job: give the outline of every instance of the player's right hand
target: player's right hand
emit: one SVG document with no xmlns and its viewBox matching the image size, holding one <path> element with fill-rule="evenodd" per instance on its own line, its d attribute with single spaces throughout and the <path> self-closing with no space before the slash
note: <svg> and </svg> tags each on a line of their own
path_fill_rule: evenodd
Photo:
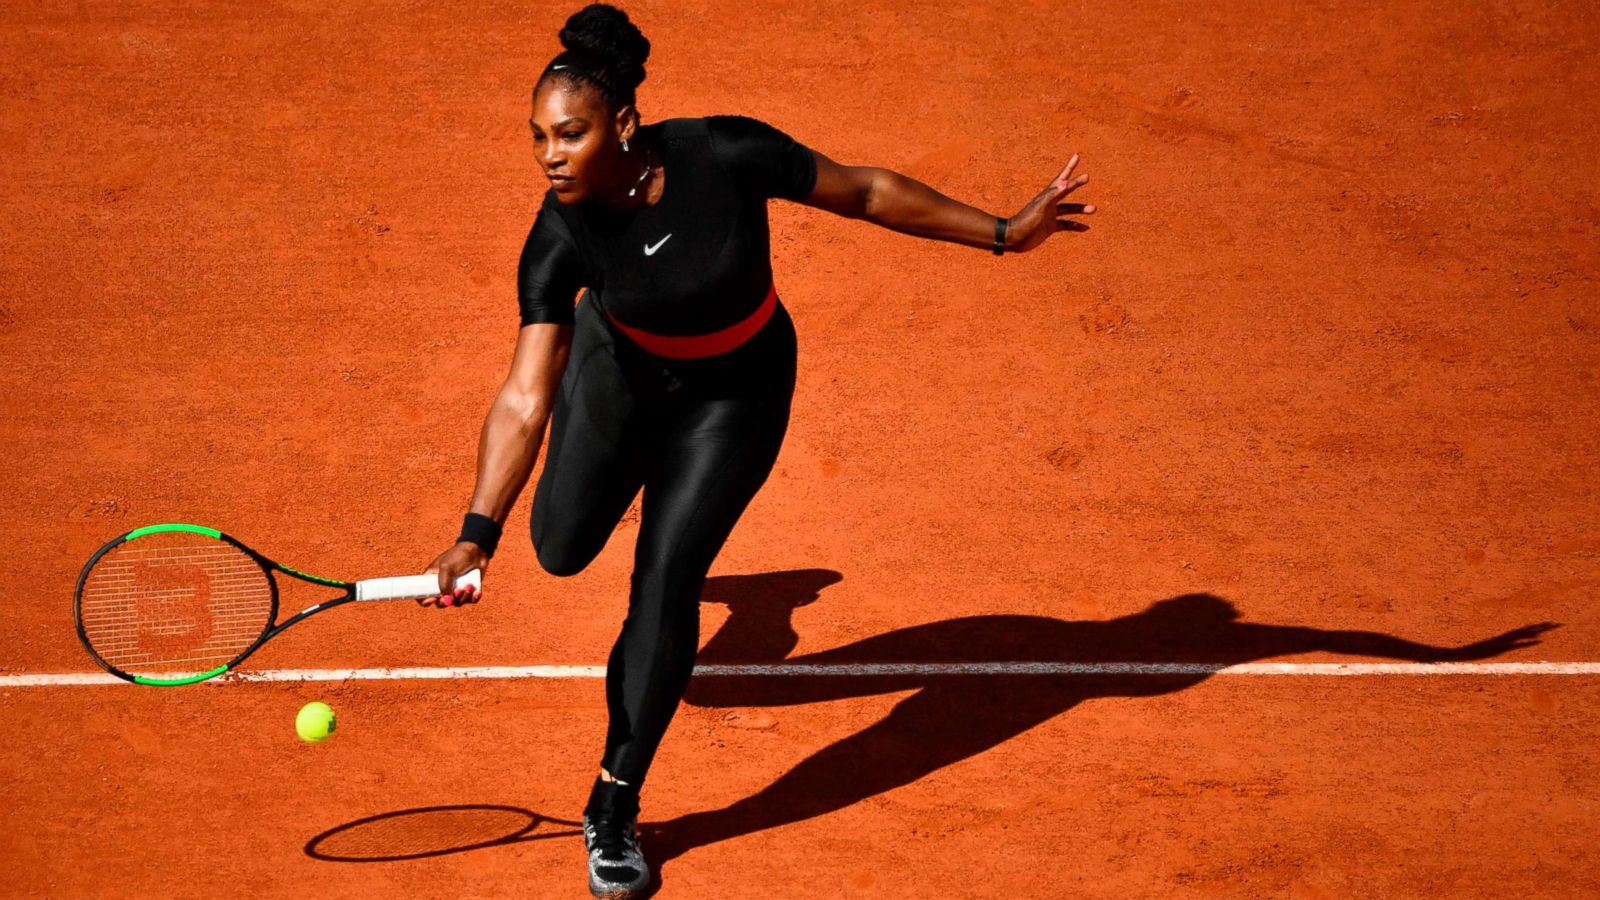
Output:
<svg viewBox="0 0 1600 900">
<path fill-rule="evenodd" d="M 485 576 L 489 559 L 478 544 L 462 540 L 434 559 L 425 570 L 424 574 L 438 573 L 440 594 L 419 598 L 417 602 L 423 607 L 451 607 L 480 601 L 481 592 L 469 585 L 456 590 L 451 587 L 459 576 L 476 568 Z"/>
</svg>

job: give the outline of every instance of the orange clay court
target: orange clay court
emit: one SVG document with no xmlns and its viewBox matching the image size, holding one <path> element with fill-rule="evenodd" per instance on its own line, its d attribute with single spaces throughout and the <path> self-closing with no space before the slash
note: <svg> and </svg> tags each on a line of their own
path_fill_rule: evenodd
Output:
<svg viewBox="0 0 1600 900">
<path fill-rule="evenodd" d="M 1091 228 L 1018 256 L 916 238 L 780 200 L 771 203 L 773 269 L 799 333 L 799 383 L 778 466 L 717 559 L 703 596 L 702 665 L 838 664 L 825 675 L 712 669 L 696 677 L 653 766 L 641 828 L 662 897 L 1580 897 L 1600 894 L 1600 611 L 1600 307 L 1597 15 L 1588 3 L 650 3 L 623 5 L 653 43 L 642 117 L 755 115 L 844 164 L 889 167 L 990 212 L 1009 216 L 1080 152 Z M 600 667 L 625 609 L 636 513 L 583 574 L 556 579 L 533 559 L 525 489 L 476 606 L 351 605 L 283 634 L 227 682 L 168 689 L 45 678 L 98 672 L 74 636 L 70 596 L 81 565 L 108 538 L 148 522 L 206 522 L 306 571 L 350 578 L 418 572 L 453 536 L 472 486 L 476 435 L 516 340 L 515 257 L 546 185 L 530 154 L 527 94 L 573 4 L 9 4 L 0 14 L 0 334 L 4 477 L 0 580 L 0 893 L 14 897 L 583 897 L 578 818 L 606 726 Z M 346 678 L 328 670 L 513 666 L 518 677 Z M 314 699 L 335 707 L 339 732 L 317 746 L 295 738 L 294 711 Z M 286 609 L 320 600 L 323 590 L 285 580 Z"/>
</svg>

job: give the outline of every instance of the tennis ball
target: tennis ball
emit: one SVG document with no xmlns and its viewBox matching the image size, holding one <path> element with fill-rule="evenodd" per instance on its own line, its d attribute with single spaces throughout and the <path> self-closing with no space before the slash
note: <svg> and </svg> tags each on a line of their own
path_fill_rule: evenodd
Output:
<svg viewBox="0 0 1600 900">
<path fill-rule="evenodd" d="M 302 740 L 313 743 L 320 742 L 331 736 L 336 726 L 334 711 L 326 704 L 317 700 L 306 704 L 298 711 L 295 721 L 296 732 Z"/>
</svg>

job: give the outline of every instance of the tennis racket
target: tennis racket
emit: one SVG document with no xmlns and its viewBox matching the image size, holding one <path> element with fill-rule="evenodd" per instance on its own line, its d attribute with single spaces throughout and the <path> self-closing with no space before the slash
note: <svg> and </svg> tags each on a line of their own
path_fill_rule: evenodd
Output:
<svg viewBox="0 0 1600 900">
<path fill-rule="evenodd" d="M 136 528 L 108 542 L 89 559 L 78 578 L 73 602 L 78 637 L 96 662 L 115 676 L 139 684 L 169 686 L 197 683 L 229 672 L 273 636 L 315 613 L 351 602 L 410 599 L 440 594 L 437 574 L 377 578 L 348 582 L 304 573 L 274 561 L 219 530 L 193 524 L 169 523 Z M 343 591 L 342 595 L 304 609 L 281 623 L 277 622 L 279 594 L 275 572 Z M 455 587 L 481 588 L 481 572 L 475 569 L 456 578 Z"/>
</svg>

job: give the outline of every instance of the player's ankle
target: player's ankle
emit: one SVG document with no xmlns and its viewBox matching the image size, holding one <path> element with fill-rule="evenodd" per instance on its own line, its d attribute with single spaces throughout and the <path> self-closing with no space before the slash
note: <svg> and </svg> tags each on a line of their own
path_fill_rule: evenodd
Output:
<svg viewBox="0 0 1600 900">
<path fill-rule="evenodd" d="M 597 776 L 584 809 L 586 815 L 597 817 L 603 815 L 618 816 L 625 820 L 637 817 L 639 808 L 639 790 L 636 786 L 617 781 L 607 781 Z"/>
</svg>

